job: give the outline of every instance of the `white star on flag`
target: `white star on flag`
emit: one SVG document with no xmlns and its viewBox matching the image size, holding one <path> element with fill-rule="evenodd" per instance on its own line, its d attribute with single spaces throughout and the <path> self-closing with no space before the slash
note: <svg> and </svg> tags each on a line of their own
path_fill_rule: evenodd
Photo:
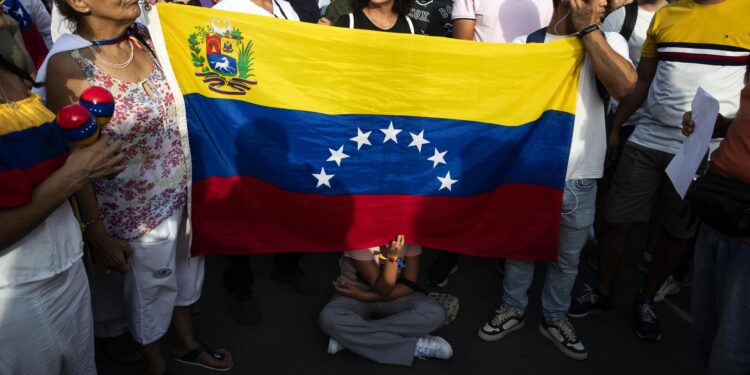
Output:
<svg viewBox="0 0 750 375">
<path fill-rule="evenodd" d="M 401 129 L 395 129 L 393 125 L 393 122 L 390 122 L 389 127 L 386 129 L 381 129 L 379 130 L 385 134 L 385 138 L 383 142 L 385 144 L 388 140 L 392 140 L 396 143 L 398 143 L 396 136 L 396 135 L 402 131 Z"/>
<path fill-rule="evenodd" d="M 428 144 L 431 142 L 425 139 L 424 138 L 424 130 L 423 130 L 417 135 L 411 132 L 410 134 L 412 138 L 412 142 L 407 146 L 412 147 L 416 147 L 421 154 L 421 149 L 424 144 Z"/>
<path fill-rule="evenodd" d="M 357 136 L 350 139 L 352 141 L 356 142 L 358 146 L 357 147 L 357 151 L 361 148 L 363 144 L 370 145 L 369 137 L 371 133 L 371 131 L 364 133 L 359 129 L 361 128 L 357 128 L 358 135 Z"/>
<path fill-rule="evenodd" d="M 447 164 L 444 158 L 445 154 L 446 155 L 447 151 L 439 152 L 437 148 L 435 148 L 433 156 L 427 159 L 428 160 L 433 161 L 433 168 L 434 168 L 439 164 Z"/>
<path fill-rule="evenodd" d="M 331 154 L 331 156 L 326 160 L 328 161 L 332 161 L 336 162 L 337 166 L 340 166 L 341 164 L 342 159 L 347 158 L 350 156 L 346 154 L 343 151 L 344 146 L 342 144 L 338 150 L 334 150 L 330 148 L 328 149 Z"/>
<path fill-rule="evenodd" d="M 437 177 L 437 178 L 441 183 L 439 190 L 444 190 L 442 189 L 446 188 L 450 191 L 452 191 L 451 186 L 458 181 L 458 180 L 451 179 L 450 171 L 449 173 L 448 171 L 445 177 Z"/>
<path fill-rule="evenodd" d="M 325 185 L 330 188 L 331 188 L 330 181 L 335 175 L 331 174 L 331 175 L 326 174 L 326 173 L 323 167 L 321 167 L 321 172 L 318 174 L 312 174 L 317 180 L 317 184 L 316 188 Z"/>
</svg>

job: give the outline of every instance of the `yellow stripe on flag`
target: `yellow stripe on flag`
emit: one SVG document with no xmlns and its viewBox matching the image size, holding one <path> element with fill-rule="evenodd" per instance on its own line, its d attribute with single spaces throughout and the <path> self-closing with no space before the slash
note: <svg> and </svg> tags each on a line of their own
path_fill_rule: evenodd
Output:
<svg viewBox="0 0 750 375">
<path fill-rule="evenodd" d="M 522 125 L 538 119 L 545 110 L 554 110 L 575 113 L 577 80 L 583 49 L 576 37 L 550 43 L 525 45 L 500 43 L 481 43 L 436 37 L 356 30 L 290 21 L 218 10 L 161 3 L 157 8 L 170 63 L 184 95 L 195 93 L 214 98 L 241 100 L 264 106 L 331 114 L 401 115 L 475 121 L 509 126 Z M 207 46 L 203 35 L 195 36 L 192 47 L 189 41 L 191 34 L 202 34 L 214 34 L 227 30 L 238 30 L 245 44 L 252 42 L 252 78 L 258 82 L 242 95 L 227 95 L 215 92 L 197 74 L 207 66 L 197 67 L 191 55 L 205 59 Z M 224 37 L 221 44 L 236 55 L 239 44 Z"/>
</svg>

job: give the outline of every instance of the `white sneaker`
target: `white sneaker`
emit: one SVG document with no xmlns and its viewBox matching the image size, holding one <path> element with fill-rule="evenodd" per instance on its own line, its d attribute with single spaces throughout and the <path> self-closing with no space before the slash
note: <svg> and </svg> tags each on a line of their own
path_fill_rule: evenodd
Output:
<svg viewBox="0 0 750 375">
<path fill-rule="evenodd" d="M 328 354 L 333 355 L 345 349 L 340 343 L 333 338 L 331 337 L 329 340 L 327 351 Z"/>
<path fill-rule="evenodd" d="M 427 358 L 450 359 L 453 354 L 452 348 L 446 340 L 440 337 L 427 335 L 418 339 L 415 351 L 414 356 L 422 359 Z"/>
<path fill-rule="evenodd" d="M 672 275 L 668 279 L 662 285 L 657 292 L 654 297 L 654 301 L 657 302 L 663 301 L 667 295 L 671 295 L 679 293 L 680 289 L 679 285 Z"/>
</svg>

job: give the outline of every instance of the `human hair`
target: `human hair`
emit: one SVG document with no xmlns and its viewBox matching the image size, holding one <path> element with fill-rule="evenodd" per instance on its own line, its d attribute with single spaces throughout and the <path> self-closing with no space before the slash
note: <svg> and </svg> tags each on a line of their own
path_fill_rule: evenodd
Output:
<svg viewBox="0 0 750 375">
<path fill-rule="evenodd" d="M 404 17 L 408 16 L 410 11 L 413 0 L 394 0 L 393 11 L 400 16 L 404 16 Z M 355 0 L 354 9 L 359 10 L 365 8 L 369 4 L 369 0 Z"/>
<path fill-rule="evenodd" d="M 35 81 L 28 72 L 22 69 L 9 60 L 4 57 L 5 56 L 0 55 L 0 68 L 6 70 L 15 75 L 22 80 L 31 83 L 33 87 L 40 87 L 43 85 L 36 82 Z"/>
<path fill-rule="evenodd" d="M 81 14 L 74 9 L 64 0 L 54 0 L 55 5 L 58 9 L 65 20 L 71 26 L 71 29 L 75 30 L 82 19 Z"/>
</svg>

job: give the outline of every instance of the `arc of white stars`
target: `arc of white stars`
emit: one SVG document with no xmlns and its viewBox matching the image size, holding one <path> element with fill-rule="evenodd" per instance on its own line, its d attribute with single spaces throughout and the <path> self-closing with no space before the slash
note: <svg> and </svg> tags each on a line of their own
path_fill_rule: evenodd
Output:
<svg viewBox="0 0 750 375">
<path fill-rule="evenodd" d="M 424 130 L 422 130 L 418 135 L 410 132 L 411 138 L 412 136 L 412 142 L 407 146 L 410 147 L 416 147 L 421 154 L 421 149 L 424 144 L 428 144 L 432 142 L 425 139 L 424 136 Z"/>
<path fill-rule="evenodd" d="M 321 167 L 321 170 L 319 174 L 311 174 L 317 179 L 317 183 L 316 188 L 317 188 L 323 185 L 328 186 L 326 187 L 331 188 L 330 181 L 335 175 L 331 174 L 330 175 L 325 173 L 324 167 Z"/>
<path fill-rule="evenodd" d="M 444 158 L 447 152 L 448 151 L 438 152 L 440 151 L 436 148 L 435 148 L 433 156 L 427 159 L 428 160 L 433 161 L 433 168 L 434 168 L 439 164 L 447 164 Z"/>
<path fill-rule="evenodd" d="M 437 177 L 441 184 L 439 190 L 447 189 L 452 192 L 452 185 L 457 182 L 458 182 L 458 180 L 452 179 L 449 170 L 444 177 Z"/>
<path fill-rule="evenodd" d="M 390 140 L 393 140 L 393 142 L 398 143 L 396 136 L 403 130 L 399 129 L 395 129 L 393 125 L 393 122 L 391 121 L 388 128 L 386 129 L 378 129 L 385 134 L 385 138 L 383 142 L 384 143 L 385 143 Z"/>
<path fill-rule="evenodd" d="M 342 144 L 338 150 L 334 150 L 330 148 L 328 149 L 331 154 L 331 156 L 325 161 L 334 161 L 339 167 L 341 164 L 342 159 L 349 158 L 349 155 L 345 154 L 343 151 L 344 146 Z"/>
<path fill-rule="evenodd" d="M 349 139 L 357 143 L 357 150 L 359 150 L 364 144 L 369 145 L 371 145 L 369 138 L 371 131 L 369 131 L 365 133 L 362 132 L 358 126 L 357 131 L 357 136 Z"/>
</svg>

